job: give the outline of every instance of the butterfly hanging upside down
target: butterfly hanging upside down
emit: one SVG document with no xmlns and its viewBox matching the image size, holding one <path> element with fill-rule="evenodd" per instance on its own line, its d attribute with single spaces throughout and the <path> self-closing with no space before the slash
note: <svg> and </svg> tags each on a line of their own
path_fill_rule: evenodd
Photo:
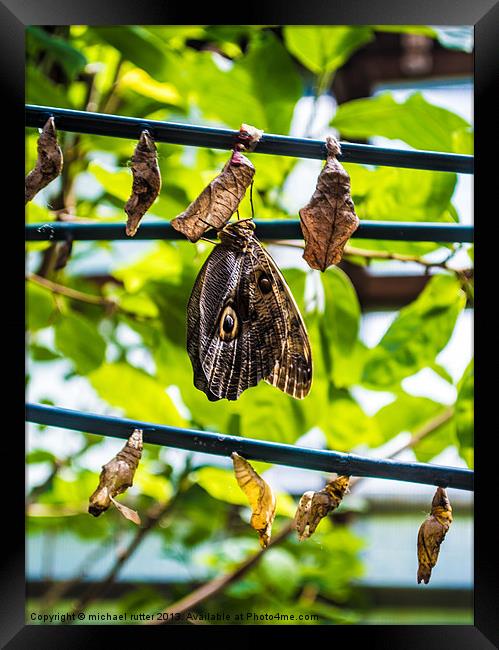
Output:
<svg viewBox="0 0 499 650">
<path fill-rule="evenodd" d="M 312 379 L 312 362 L 310 345 L 306 328 L 292 294 L 275 262 L 254 236 L 255 225 L 251 218 L 228 224 L 218 232 L 220 243 L 215 246 L 198 275 L 188 303 L 187 349 L 194 371 L 194 385 L 205 393 L 212 402 L 221 399 L 236 400 L 244 390 L 258 384 L 262 379 L 298 399 L 304 398 L 310 390 Z"/>
</svg>

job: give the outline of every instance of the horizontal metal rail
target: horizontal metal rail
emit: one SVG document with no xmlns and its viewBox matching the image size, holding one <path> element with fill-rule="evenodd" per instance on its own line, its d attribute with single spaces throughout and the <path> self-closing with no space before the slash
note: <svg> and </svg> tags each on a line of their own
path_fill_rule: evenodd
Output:
<svg viewBox="0 0 499 650">
<path fill-rule="evenodd" d="M 52 222 L 26 225 L 26 240 L 31 241 L 60 241 L 69 239 L 78 240 L 131 240 L 174 239 L 185 240 L 185 236 L 173 228 L 169 222 L 156 222 L 142 223 L 136 235 L 132 238 L 126 235 L 124 223 L 85 223 Z M 473 226 L 453 223 L 363 221 L 352 237 L 359 238 L 390 240 L 443 242 L 454 243 L 473 242 Z M 299 220 L 256 220 L 257 227 L 256 234 L 262 240 L 276 239 L 294 240 L 303 238 Z M 215 238 L 217 233 L 210 231 L 205 236 Z"/>
<path fill-rule="evenodd" d="M 230 150 L 234 145 L 238 131 L 226 129 L 138 118 L 73 110 L 47 106 L 26 105 L 26 126 L 41 128 L 50 116 L 54 117 L 57 130 L 133 139 L 138 139 L 142 130 L 147 129 L 158 142 L 224 149 Z M 416 150 L 400 150 L 353 143 L 341 143 L 342 153 L 337 159 L 346 162 L 472 174 L 474 167 L 474 157 L 468 155 Z M 279 155 L 316 159 L 325 159 L 327 152 L 324 141 L 264 133 L 255 149 L 256 153 Z"/>
<path fill-rule="evenodd" d="M 36 404 L 26 404 L 26 420 L 35 423 L 113 437 L 127 439 L 135 427 L 143 430 L 144 442 L 164 446 L 229 457 L 234 450 L 247 459 L 263 461 L 305 469 L 359 476 L 380 478 L 448 487 L 473 491 L 474 475 L 473 470 L 418 463 L 410 463 L 384 459 L 375 459 L 339 452 L 306 448 L 233 436 L 155 424 L 135 420 L 91 414 L 55 407 Z"/>
</svg>

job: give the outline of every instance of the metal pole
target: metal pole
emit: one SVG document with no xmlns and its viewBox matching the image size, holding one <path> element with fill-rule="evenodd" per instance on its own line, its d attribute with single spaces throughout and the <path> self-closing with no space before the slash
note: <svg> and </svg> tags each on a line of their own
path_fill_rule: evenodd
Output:
<svg viewBox="0 0 499 650">
<path fill-rule="evenodd" d="M 366 476 L 449 487 L 472 491 L 474 474 L 471 470 L 418 463 L 404 463 L 392 460 L 381 460 L 327 450 L 319 450 L 208 432 L 180 428 L 121 418 L 91 414 L 61 408 L 35 404 L 27 404 L 26 420 L 41 424 L 127 439 L 135 427 L 144 431 L 144 442 L 222 456 L 229 456 L 234 450 L 249 460 L 258 460 L 305 469 L 359 476 Z"/>
<path fill-rule="evenodd" d="M 70 237 L 74 240 L 135 240 L 170 239 L 186 240 L 184 235 L 173 228 L 169 222 L 156 222 L 142 223 L 136 235 L 132 239 L 126 235 L 124 223 L 82 223 L 56 222 L 32 224 L 26 226 L 26 240 L 31 241 L 42 241 L 46 240 L 57 241 L 65 240 Z M 451 242 L 473 242 L 473 226 L 468 225 L 430 222 L 399 222 L 363 221 L 352 237 L 359 238 L 411 241 Z M 261 240 L 275 239 L 294 240 L 303 238 L 299 220 L 286 220 L 256 220 L 257 227 L 256 234 Z M 217 233 L 210 231 L 205 236 L 215 238 Z"/>
<path fill-rule="evenodd" d="M 47 106 L 26 105 L 26 126 L 42 128 L 49 116 L 54 116 L 56 126 L 58 130 L 133 139 L 137 141 L 142 130 L 147 129 L 158 142 L 215 148 L 228 150 L 233 147 L 238 131 L 204 126 L 184 124 L 73 110 Z M 472 174 L 474 166 L 474 156 L 429 151 L 399 150 L 352 143 L 341 143 L 342 154 L 337 157 L 343 162 L 347 162 Z M 325 141 L 270 134 L 265 133 L 255 149 L 256 153 L 291 156 L 303 158 L 326 159 Z"/>
</svg>

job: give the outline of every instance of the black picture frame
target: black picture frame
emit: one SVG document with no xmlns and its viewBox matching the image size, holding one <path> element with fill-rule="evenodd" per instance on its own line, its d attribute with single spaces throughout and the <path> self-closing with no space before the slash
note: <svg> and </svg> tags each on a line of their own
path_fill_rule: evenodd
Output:
<svg viewBox="0 0 499 650">
<path fill-rule="evenodd" d="M 8 229 L 9 242 L 4 244 L 16 258 L 10 267 L 12 304 L 20 304 L 19 312 L 9 312 L 9 347 L 15 356 L 13 362 L 18 369 L 22 363 L 15 352 L 24 348 L 21 320 L 23 306 L 21 282 L 24 238 L 21 234 L 21 212 L 24 140 L 24 31 L 26 25 L 103 24 L 402 24 L 475 25 L 475 108 L 476 138 L 475 161 L 475 215 L 484 228 L 490 228 L 485 217 L 497 200 L 494 184 L 486 181 L 487 150 L 492 151 L 497 125 L 497 110 L 492 93 L 497 89 L 499 77 L 499 4 L 492 0 L 438 0 L 414 2 L 391 0 L 356 0 L 325 3 L 315 0 L 304 3 L 249 3 L 227 10 L 218 4 L 192 11 L 157 0 L 108 2 L 91 0 L 75 4 L 59 0 L 0 0 L 0 48 L 2 67 L 3 138 L 12 139 L 8 150 L 19 155 L 15 166 L 9 163 L 15 189 L 8 192 L 12 205 L 2 217 L 18 224 Z M 124 631 L 127 643 L 144 643 L 145 634 L 158 634 L 167 641 L 178 635 L 184 642 L 192 636 L 192 642 L 222 643 L 236 632 L 243 640 L 231 641 L 245 647 L 265 642 L 290 640 L 309 645 L 320 643 L 318 635 L 326 631 L 328 643 L 348 643 L 351 648 L 365 640 L 373 648 L 474 649 L 499 647 L 497 616 L 497 550 L 499 546 L 495 525 L 494 471 L 487 469 L 487 438 L 495 435 L 493 421 L 477 418 L 477 442 L 475 474 L 475 626 L 350 626 L 322 627 L 276 626 L 233 628 L 226 626 L 153 627 L 131 626 L 42 626 L 25 624 L 24 481 L 19 468 L 24 458 L 24 440 L 20 434 L 22 411 L 14 407 L 19 390 L 12 399 L 13 434 L 8 437 L 9 462 L 14 474 L 7 483 L 2 472 L 2 481 L 9 491 L 4 504 L 3 535 L 6 548 L 1 555 L 0 644 L 8 648 L 76 648 L 118 645 Z M 485 329 L 474 346 L 479 365 L 476 401 L 478 414 L 487 402 L 480 358 L 488 338 Z M 479 236 L 478 275 L 478 313 L 482 314 L 480 280 L 487 273 L 481 270 L 484 254 Z M 480 327 L 490 323 L 480 315 Z"/>
</svg>

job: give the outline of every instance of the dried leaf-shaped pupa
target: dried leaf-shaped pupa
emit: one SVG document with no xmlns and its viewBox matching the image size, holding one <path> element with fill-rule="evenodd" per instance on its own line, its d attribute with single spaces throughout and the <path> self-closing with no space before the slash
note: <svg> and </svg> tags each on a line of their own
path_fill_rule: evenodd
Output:
<svg viewBox="0 0 499 650">
<path fill-rule="evenodd" d="M 50 117 L 45 124 L 40 134 L 37 145 L 37 149 L 38 155 L 36 164 L 33 170 L 26 176 L 25 183 L 25 203 L 33 199 L 36 194 L 43 188 L 60 175 L 63 165 L 63 156 L 62 151 L 57 141 L 57 134 L 53 117 Z"/>
<path fill-rule="evenodd" d="M 111 502 L 117 507 L 122 515 L 140 525 L 140 519 L 137 513 L 124 505 L 115 501 L 114 497 L 124 492 L 133 485 L 133 479 L 142 454 L 143 444 L 143 431 L 135 428 L 122 450 L 103 467 L 99 480 L 99 485 L 89 499 L 89 513 L 96 517 L 109 508 Z"/>
<path fill-rule="evenodd" d="M 242 154 L 235 150 L 221 172 L 182 213 L 171 221 L 174 228 L 182 233 L 192 242 L 198 241 L 205 231 L 211 227 L 219 230 L 224 227 L 238 207 L 253 179 L 255 172 L 253 164 Z"/>
<path fill-rule="evenodd" d="M 305 241 L 305 250 L 303 256 L 311 268 L 325 271 L 328 267 L 341 261 L 344 247 L 353 232 L 357 229 L 359 222 L 350 193 L 350 179 L 348 174 L 335 157 L 341 152 L 339 143 L 332 137 L 328 137 L 326 143 L 328 154 L 326 163 L 320 173 L 315 191 L 307 205 L 299 211 L 301 226 Z"/>
<path fill-rule="evenodd" d="M 438 487 L 432 501 L 431 513 L 427 517 L 420 527 L 418 534 L 417 546 L 418 558 L 418 568 L 417 579 L 418 585 L 422 580 L 426 585 L 430 579 L 432 568 L 436 565 L 441 544 L 452 523 L 452 509 L 445 488 Z"/>
<path fill-rule="evenodd" d="M 331 481 L 319 492 L 308 491 L 304 493 L 300 500 L 294 520 L 293 525 L 297 531 L 300 542 L 301 541 L 311 536 L 315 531 L 320 521 L 330 512 L 338 507 L 348 489 L 350 478 L 342 475 Z"/>
<path fill-rule="evenodd" d="M 251 526 L 258 532 L 260 544 L 264 549 L 268 546 L 271 536 L 271 528 L 275 516 L 276 504 L 275 497 L 270 487 L 255 471 L 252 467 L 245 459 L 235 452 L 232 455 L 236 479 L 240 487 L 246 495 L 252 509 Z"/>
<path fill-rule="evenodd" d="M 131 160 L 131 166 L 133 177 L 132 193 L 124 208 L 128 218 L 126 226 L 126 235 L 135 236 L 142 218 L 159 194 L 161 187 L 161 178 L 157 156 L 157 150 L 153 139 L 147 130 L 143 130 Z"/>
</svg>

